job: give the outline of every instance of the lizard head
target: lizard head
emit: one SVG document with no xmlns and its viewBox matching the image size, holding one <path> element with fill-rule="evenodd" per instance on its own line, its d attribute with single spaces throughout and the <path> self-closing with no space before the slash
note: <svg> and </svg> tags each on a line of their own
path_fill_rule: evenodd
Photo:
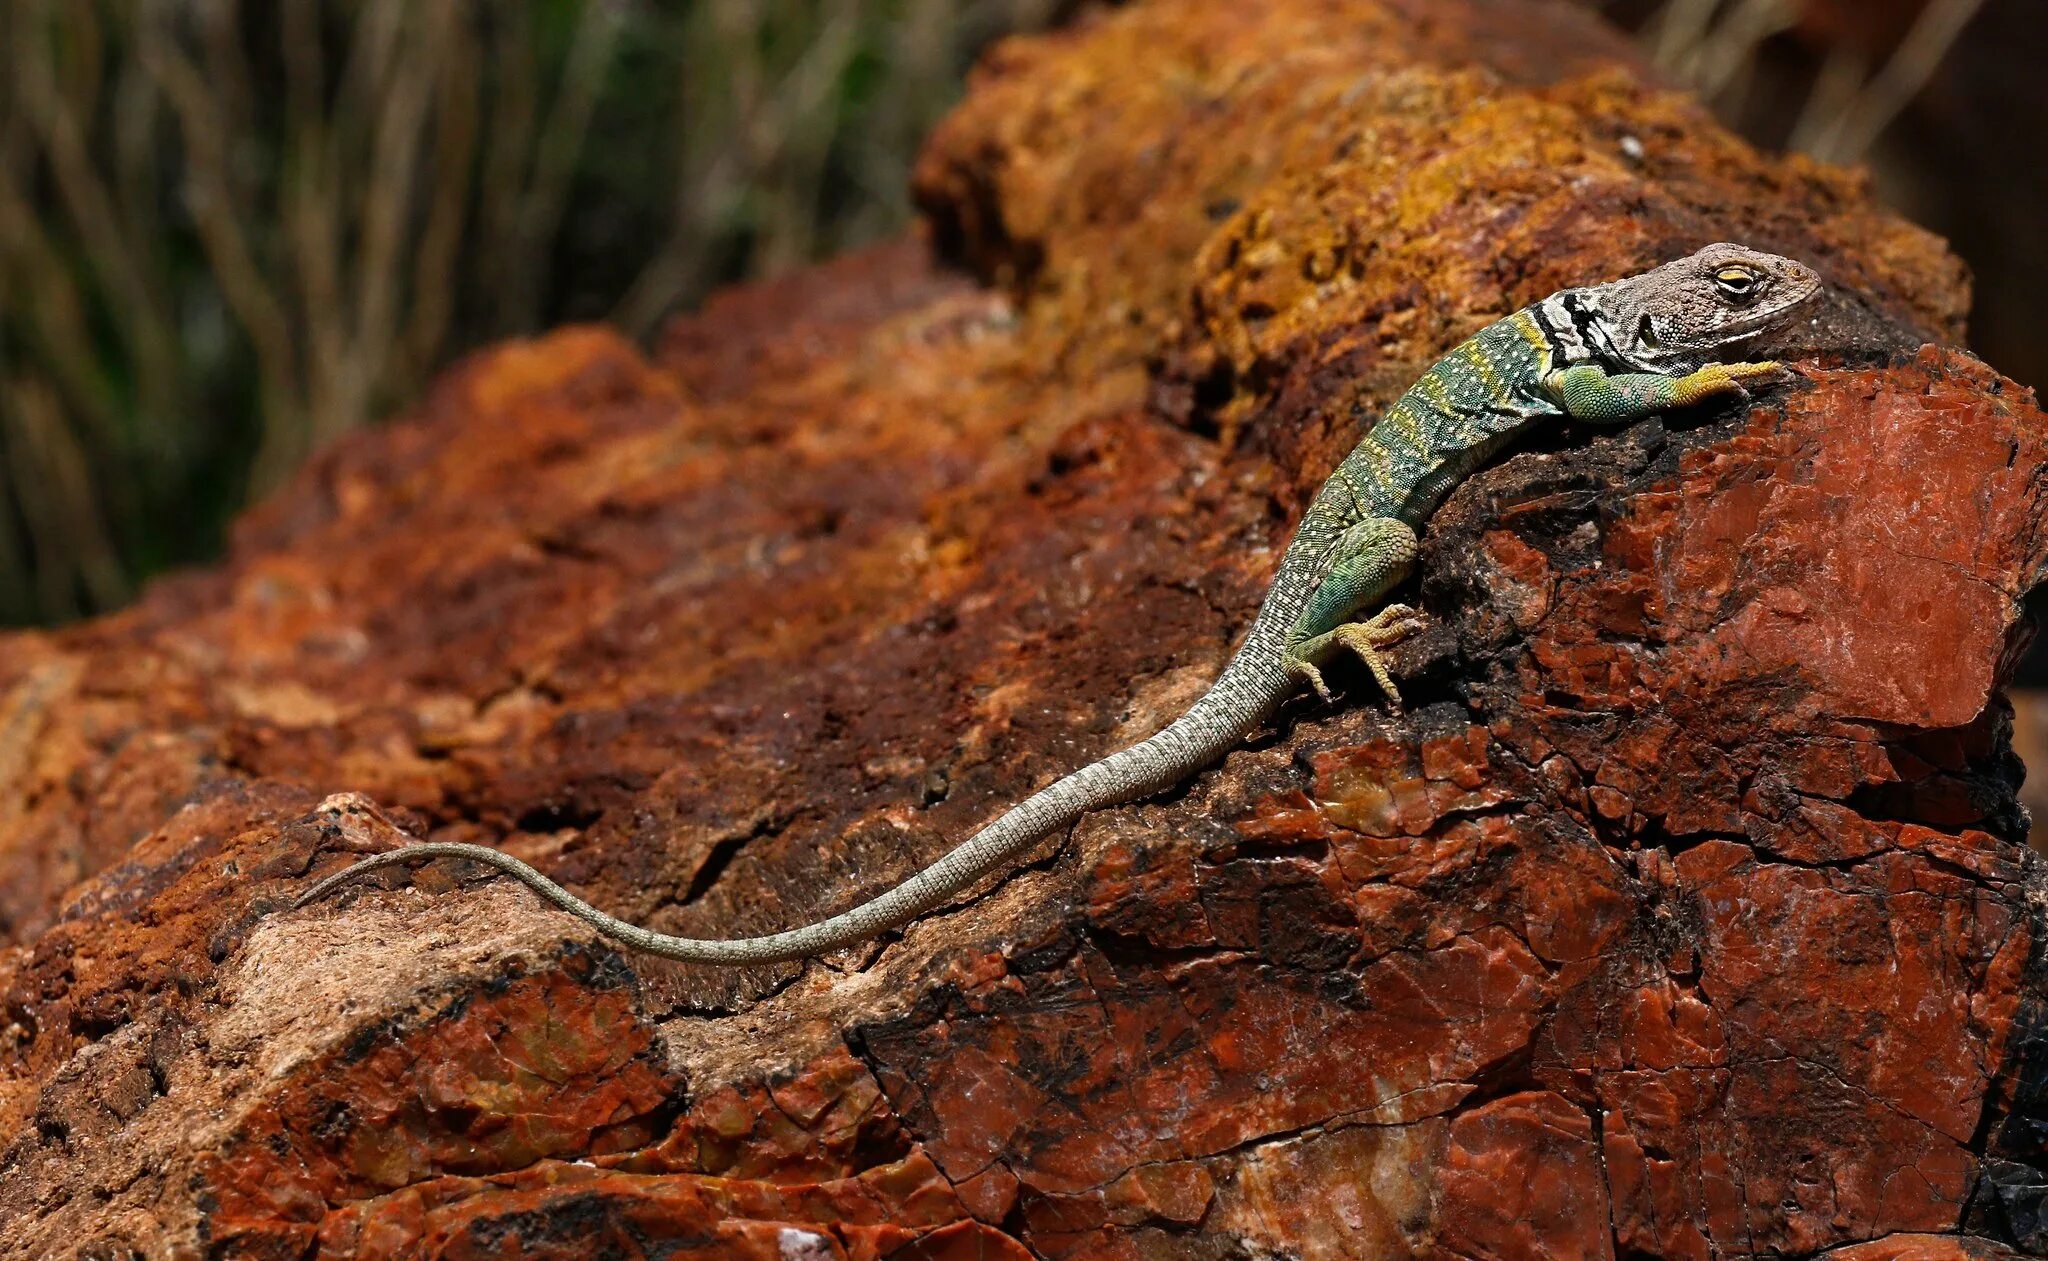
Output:
<svg viewBox="0 0 2048 1261">
<path fill-rule="evenodd" d="M 1692 370 L 1705 363 L 1731 358 L 1745 342 L 1784 324 L 1819 292 L 1823 283 L 1812 269 L 1794 260 L 1731 243 L 1718 243 L 1640 274 L 1592 290 L 1616 351 L 1631 367 L 1665 374 Z"/>
</svg>

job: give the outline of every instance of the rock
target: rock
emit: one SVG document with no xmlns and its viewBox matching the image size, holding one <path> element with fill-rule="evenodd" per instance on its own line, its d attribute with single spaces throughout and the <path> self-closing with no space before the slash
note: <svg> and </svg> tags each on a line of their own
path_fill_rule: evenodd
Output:
<svg viewBox="0 0 2048 1261">
<path fill-rule="evenodd" d="M 1936 240 L 1877 209 L 1855 176 L 1753 152 L 1629 68 L 1627 46 L 1578 7 L 1530 0 L 1135 3 L 994 53 L 919 165 L 927 235 L 717 299 L 645 354 L 596 328 L 495 348 L 449 371 L 413 415 L 333 449 L 241 525 L 231 558 L 103 621 L 0 643 L 0 1254 L 838 1257 L 1991 1257 L 2048 1248 L 2044 876 L 2026 848 L 2003 684 L 2027 635 L 2020 604 L 2048 554 L 2048 430 L 2030 395 L 1960 351 L 1963 270 Z M 1780 348 L 1804 379 L 1749 406 L 1540 438 L 1459 488 L 1428 531 L 1416 597 L 1434 623 L 1402 656 L 1411 709 L 1390 715 L 1355 671 L 1173 794 L 1089 817 L 1018 866 L 881 942 L 803 964 L 728 973 L 624 955 L 519 889 L 444 863 L 291 912 L 307 876 L 416 836 L 500 844 L 626 918 L 714 937 L 790 926 L 887 888 L 1036 784 L 1158 727 L 1212 678 L 1262 594 L 1293 516 L 1368 418 L 1453 342 L 1518 304 L 1729 237 L 1809 259 L 1831 280 L 1831 305 Z"/>
</svg>

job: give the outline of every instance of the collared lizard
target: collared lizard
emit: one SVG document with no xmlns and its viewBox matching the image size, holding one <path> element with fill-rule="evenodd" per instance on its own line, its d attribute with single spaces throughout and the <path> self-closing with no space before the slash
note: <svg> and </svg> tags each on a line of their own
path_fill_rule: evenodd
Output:
<svg viewBox="0 0 2048 1261">
<path fill-rule="evenodd" d="M 461 856 L 514 876 L 559 907 L 630 947 L 675 959 L 718 964 L 757 964 L 817 954 L 895 927 L 942 902 L 1088 811 L 1150 795 L 1173 786 L 1236 746 L 1304 682 L 1328 699 L 1320 667 L 1341 650 L 1358 655 L 1395 706 L 1401 701 L 1384 654 L 1419 624 L 1414 609 L 1390 603 L 1355 621 L 1411 575 L 1419 530 L 1454 487 L 1524 429 L 1564 418 L 1616 425 L 1782 380 L 1787 373 L 1776 363 L 1728 361 L 1742 347 L 1791 322 L 1822 287 L 1818 275 L 1797 261 L 1723 242 L 1624 280 L 1561 291 L 1489 325 L 1445 355 L 1386 411 L 1315 495 L 1299 525 L 1248 633 L 1212 687 L 1162 731 L 1068 774 L 1013 806 L 943 856 L 890 890 L 839 914 L 799 928 L 748 939 L 688 939 L 657 933 L 601 913 L 510 854 L 471 844 L 421 843 L 374 855 L 319 881 L 293 903 L 300 907 L 370 870 L 422 859 Z"/>
</svg>

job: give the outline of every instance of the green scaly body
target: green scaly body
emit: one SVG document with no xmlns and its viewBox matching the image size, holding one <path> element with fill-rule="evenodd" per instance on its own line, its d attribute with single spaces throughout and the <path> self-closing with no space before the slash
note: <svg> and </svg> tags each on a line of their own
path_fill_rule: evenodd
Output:
<svg viewBox="0 0 2048 1261">
<path fill-rule="evenodd" d="M 1558 348 L 1549 343 L 1528 311 L 1521 311 L 1482 330 L 1435 364 L 1392 406 L 1337 468 L 1325 493 L 1350 500 L 1349 508 L 1359 516 L 1396 518 L 1419 528 L 1447 493 L 1529 423 L 1563 414 L 1541 383 Z"/>
</svg>

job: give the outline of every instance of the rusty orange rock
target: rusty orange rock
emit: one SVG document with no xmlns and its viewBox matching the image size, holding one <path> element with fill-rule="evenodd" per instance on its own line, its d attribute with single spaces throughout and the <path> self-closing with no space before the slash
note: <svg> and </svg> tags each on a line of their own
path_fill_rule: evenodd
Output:
<svg viewBox="0 0 2048 1261">
<path fill-rule="evenodd" d="M 1625 43 L 1579 8 L 1522 0 L 1150 0 L 997 48 L 918 166 L 925 231 L 806 274 L 721 295 L 645 353 L 596 328 L 495 348 L 449 370 L 414 414 L 336 447 L 244 522 L 222 566 L 161 584 L 124 614 L 0 646 L 0 1254 L 965 1258 L 1745 1256 L 1998 1257 L 2048 1248 L 2044 875 L 2026 847 L 2002 683 L 2027 633 L 2020 603 L 2048 560 L 2048 425 L 2029 394 L 1961 351 L 1961 264 L 1839 170 L 1756 154 L 1633 67 Z M 1401 657 L 1410 711 L 1385 713 L 1356 674 L 1343 707 L 1291 704 L 1266 733 L 1172 795 L 1091 816 L 1020 867 L 874 945 L 754 973 L 713 972 L 624 956 L 515 888 L 434 866 L 304 912 L 286 909 L 309 874 L 414 836 L 500 844 L 624 917 L 696 936 L 767 931 L 843 907 L 902 879 L 1036 783 L 1155 728 L 1202 689 L 1256 605 L 1291 518 L 1368 418 L 1459 337 L 1556 287 L 1614 276 L 1723 237 L 1810 259 L 1834 298 L 1781 352 L 1804 378 L 1753 406 L 1541 439 L 1461 486 L 1429 529 L 1414 597 L 1434 623 Z"/>
</svg>

